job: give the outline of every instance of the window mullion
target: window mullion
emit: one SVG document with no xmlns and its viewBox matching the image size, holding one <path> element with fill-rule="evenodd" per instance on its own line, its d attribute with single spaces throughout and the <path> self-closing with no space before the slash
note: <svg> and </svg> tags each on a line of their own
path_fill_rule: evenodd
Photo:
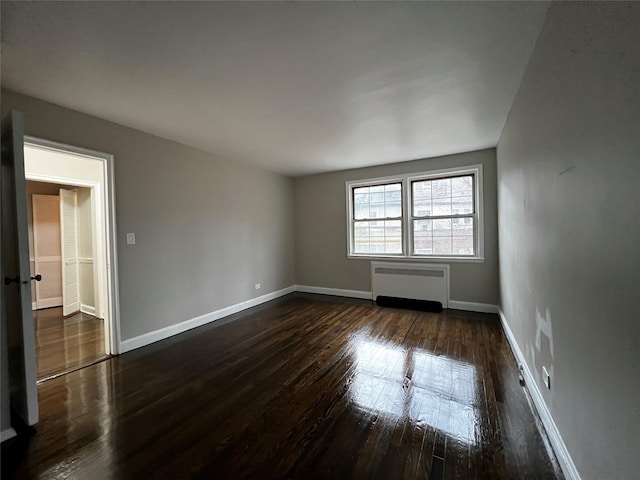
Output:
<svg viewBox="0 0 640 480">
<path fill-rule="evenodd" d="M 404 213 L 403 220 L 403 229 L 404 233 L 403 238 L 403 252 L 404 256 L 413 256 L 413 229 L 411 217 L 413 214 L 411 184 L 408 179 L 404 179 L 402 188 Z"/>
</svg>

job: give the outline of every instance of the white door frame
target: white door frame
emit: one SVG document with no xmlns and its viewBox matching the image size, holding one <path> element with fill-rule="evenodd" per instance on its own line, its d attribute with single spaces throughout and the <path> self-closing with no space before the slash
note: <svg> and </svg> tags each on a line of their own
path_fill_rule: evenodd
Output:
<svg viewBox="0 0 640 480">
<path fill-rule="evenodd" d="M 101 162 L 104 184 L 94 181 L 58 176 L 54 173 L 48 174 L 40 174 L 25 172 L 25 179 L 39 181 L 92 188 L 92 223 L 100 222 L 102 227 L 93 230 L 94 270 L 95 288 L 106 292 L 107 300 L 101 299 L 100 306 L 105 320 L 105 345 L 107 354 L 120 354 L 121 335 L 120 322 L 117 259 L 117 235 L 115 213 L 114 155 L 77 147 L 30 136 L 24 136 L 24 146 L 29 146 L 82 156 Z M 96 235 L 96 230 L 104 233 Z"/>
</svg>

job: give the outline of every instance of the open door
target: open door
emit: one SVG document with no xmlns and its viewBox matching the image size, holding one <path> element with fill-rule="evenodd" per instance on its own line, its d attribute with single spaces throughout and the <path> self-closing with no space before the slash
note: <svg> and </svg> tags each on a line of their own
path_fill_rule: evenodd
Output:
<svg viewBox="0 0 640 480">
<path fill-rule="evenodd" d="M 35 301 L 36 309 L 55 307 L 63 305 L 62 286 L 60 208 L 60 200 L 58 195 L 51 195 L 33 194 L 32 199 L 33 221 L 33 248 L 35 272 L 41 275 L 41 280 L 36 282 L 31 294 L 35 291 Z"/>
<path fill-rule="evenodd" d="M 11 409 L 28 425 L 34 425 L 38 420 L 38 407 L 34 323 L 32 309 L 30 272 L 23 143 L 23 118 L 20 112 L 11 112 L 2 122 L 1 194 L 2 204 L 1 220 L 2 228 L 1 260 L 2 292 L 2 323 L 6 330 L 7 356 Z"/>
<path fill-rule="evenodd" d="M 60 214 L 61 236 L 62 270 L 62 286 L 63 308 L 63 315 L 67 316 L 80 311 L 79 273 L 78 256 L 77 208 L 77 192 L 73 190 L 60 189 Z"/>
</svg>

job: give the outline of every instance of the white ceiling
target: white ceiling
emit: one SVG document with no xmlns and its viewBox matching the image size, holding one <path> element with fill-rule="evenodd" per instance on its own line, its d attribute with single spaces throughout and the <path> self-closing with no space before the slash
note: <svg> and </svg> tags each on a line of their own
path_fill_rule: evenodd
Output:
<svg viewBox="0 0 640 480">
<path fill-rule="evenodd" d="M 4 87 L 226 157 L 292 176 L 430 157 L 491 147 L 496 145 L 549 6 L 539 2 L 391 2 L 249 2 L 98 2 L 2 2 L 2 83 Z"/>
</svg>

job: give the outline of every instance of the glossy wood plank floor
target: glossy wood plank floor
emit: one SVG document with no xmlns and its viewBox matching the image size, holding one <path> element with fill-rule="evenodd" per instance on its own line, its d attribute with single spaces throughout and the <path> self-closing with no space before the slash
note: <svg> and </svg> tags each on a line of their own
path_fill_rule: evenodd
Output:
<svg viewBox="0 0 640 480">
<path fill-rule="evenodd" d="M 61 306 L 34 311 L 36 344 L 37 374 L 39 380 L 67 372 L 92 363 L 106 357 L 105 353 L 103 320 L 83 313 L 78 313 L 67 318 L 63 318 Z"/>
<path fill-rule="evenodd" d="M 380 308 L 370 302 L 300 294 L 294 294 L 239 315 L 227 323 L 215 323 L 40 384 L 41 421 L 31 442 L 3 447 L 5 475 L 20 478 L 378 478 L 482 479 L 562 478 L 518 380 L 517 368 L 496 316 L 450 311 L 440 314 Z"/>
</svg>

